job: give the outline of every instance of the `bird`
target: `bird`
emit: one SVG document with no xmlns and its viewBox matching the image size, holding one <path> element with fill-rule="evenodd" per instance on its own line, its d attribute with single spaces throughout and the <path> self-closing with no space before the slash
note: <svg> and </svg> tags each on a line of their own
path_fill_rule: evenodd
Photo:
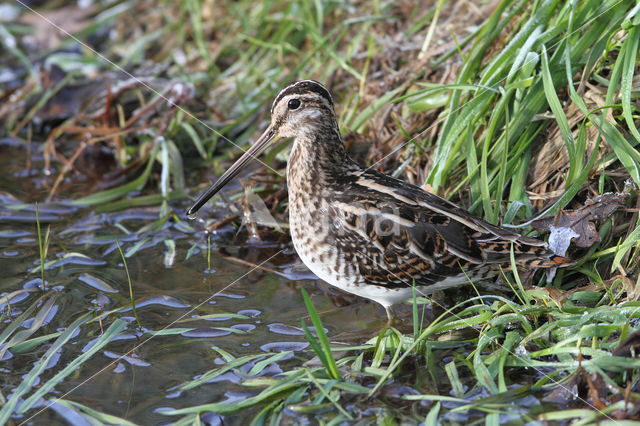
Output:
<svg viewBox="0 0 640 426">
<path fill-rule="evenodd" d="M 545 242 L 494 225 L 450 202 L 419 187 L 369 168 L 362 167 L 348 156 L 340 131 L 331 94 L 323 84 L 314 80 L 300 80 L 287 85 L 278 94 L 272 104 L 270 125 L 255 142 L 186 212 L 192 219 L 203 205 L 237 175 L 246 164 L 280 139 L 293 139 L 286 170 L 290 234 L 296 251 L 304 264 L 320 279 L 344 291 L 375 301 L 384 307 L 389 321 L 394 317 L 391 306 L 412 298 L 414 286 L 418 294 L 426 294 L 496 277 L 501 267 L 509 269 L 512 250 L 517 268 L 554 268 L 572 265 L 572 261 L 551 251 Z"/>
</svg>

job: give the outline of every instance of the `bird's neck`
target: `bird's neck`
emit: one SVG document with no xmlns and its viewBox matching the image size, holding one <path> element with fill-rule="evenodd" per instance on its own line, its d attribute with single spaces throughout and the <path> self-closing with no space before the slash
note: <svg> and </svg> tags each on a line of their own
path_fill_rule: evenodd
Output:
<svg viewBox="0 0 640 426">
<path fill-rule="evenodd" d="M 348 156 L 337 126 L 327 125 L 320 128 L 315 127 L 301 132 L 294 142 L 287 166 L 287 178 L 289 189 L 303 186 L 312 187 L 327 181 L 349 168 L 353 168 L 355 164 Z"/>
</svg>

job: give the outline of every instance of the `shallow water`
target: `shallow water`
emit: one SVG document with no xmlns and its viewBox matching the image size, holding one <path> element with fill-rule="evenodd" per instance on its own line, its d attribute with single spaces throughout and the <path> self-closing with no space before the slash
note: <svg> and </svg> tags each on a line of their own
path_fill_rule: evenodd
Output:
<svg viewBox="0 0 640 426">
<path fill-rule="evenodd" d="M 229 372 L 191 391 L 174 391 L 178 385 L 190 381 L 221 363 L 221 358 L 214 346 L 238 357 L 263 351 L 304 350 L 308 344 L 299 328 L 301 317 L 308 318 L 299 288 L 302 284 L 308 289 L 330 337 L 337 340 L 359 343 L 375 335 L 384 323 L 384 311 L 373 304 L 353 298 L 354 303 L 341 308 L 342 296 L 326 297 L 327 286 L 318 286 L 310 273 L 299 262 L 286 235 L 268 231 L 263 241 L 247 241 L 247 234 L 228 225 L 213 233 L 211 240 L 211 271 L 208 262 L 208 239 L 203 230 L 203 220 L 187 221 L 183 214 L 187 201 L 173 205 L 182 222 L 167 221 L 157 230 L 139 233 L 134 232 L 159 218 L 159 208 L 139 208 L 100 214 L 96 209 L 75 207 L 66 202 L 40 203 L 39 210 L 43 236 L 50 225 L 50 241 L 45 261 L 46 294 L 42 289 L 35 208 L 29 201 L 45 198 L 45 192 L 38 187 L 44 178 L 24 178 L 24 149 L 6 144 L 0 148 L 0 271 L 0 296 L 10 295 L 0 308 L 8 314 L 1 321 L 7 326 L 44 294 L 35 312 L 54 296 L 50 310 L 31 338 L 61 331 L 82 314 L 91 311 L 96 315 L 115 310 L 103 320 L 85 323 L 48 365 L 36 383 L 49 378 L 90 347 L 115 318 L 125 319 L 129 324 L 116 338 L 55 387 L 55 396 L 139 423 L 165 422 L 172 419 L 157 412 L 162 407 L 178 408 L 242 397 L 247 390 L 239 385 L 243 378 Z M 7 351 L 1 366 L 4 376 L 2 392 L 8 398 L 54 339 L 24 351 Z M 47 410 L 32 409 L 14 420 L 37 423 L 72 421 L 75 414 L 61 403 Z M 116 239 L 125 254 L 139 319 L 142 329 L 138 329 L 129 301 L 128 281 Z M 272 376 L 285 368 L 290 359 L 284 359 L 261 372 Z M 230 260 L 236 258 L 273 269 L 269 272 Z M 208 205 L 203 215 L 226 215 L 223 210 L 212 213 Z M 175 332 L 169 335 L 152 335 L 167 328 Z M 21 327 L 25 329 L 32 324 L 26 320 Z M 44 399 L 54 401 L 50 393 Z"/>
<path fill-rule="evenodd" d="M 243 401 L 261 389 L 242 385 L 248 379 L 282 376 L 314 358 L 300 326 L 300 318 L 310 323 L 299 287 L 304 286 L 311 296 L 331 342 L 357 346 L 376 336 L 386 324 L 385 311 L 374 303 L 341 293 L 318 281 L 299 260 L 285 231 L 259 227 L 259 235 L 250 235 L 246 227 L 222 226 L 208 235 L 204 226 L 229 216 L 225 204 L 208 205 L 195 221 L 184 217 L 190 200 L 170 204 L 177 218 L 159 222 L 160 207 L 136 207 L 111 212 L 98 208 L 81 208 L 68 201 L 80 197 L 89 185 L 70 180 L 56 203 L 41 202 L 38 209 L 43 238 L 50 227 L 49 245 L 46 253 L 43 290 L 34 200 L 46 199 L 46 177 L 41 173 L 42 157 L 32 157 L 33 171 L 25 172 L 26 152 L 20 145 L 5 142 L 0 144 L 0 366 L 2 395 L 8 400 L 30 378 L 29 374 L 74 321 L 83 321 L 67 341 L 47 358 L 47 363 L 14 408 L 19 411 L 23 404 L 32 403 L 31 408 L 12 417 L 19 424 L 86 424 L 79 411 L 64 404 L 75 403 L 140 424 L 173 422 L 181 418 L 162 414 L 163 410 L 185 408 L 207 403 Z M 401 418 L 423 418 L 434 402 L 403 400 L 403 395 L 455 395 L 444 365 L 469 356 L 474 347 L 463 342 L 477 338 L 477 330 L 466 328 L 436 337 L 428 361 L 423 355 L 407 361 L 374 400 L 344 392 L 339 402 L 363 422 L 375 422 L 391 409 Z M 520 424 L 523 414 L 532 416 L 571 401 L 570 395 L 546 403 L 542 392 L 527 391 L 545 372 L 507 369 L 513 391 L 501 405 L 500 421 Z M 316 408 L 301 405 L 298 412 L 284 408 L 282 421 L 301 423 L 332 419 L 336 411 L 332 406 Z M 465 367 L 460 367 L 459 378 L 466 401 L 491 400 L 488 391 L 477 387 L 476 377 Z M 454 411 L 462 402 L 443 402 L 442 421 L 459 422 L 484 419 L 486 412 L 475 410 Z M 232 415 L 201 413 L 201 420 L 210 424 L 245 422 L 257 415 L 261 405 Z M 94 354 L 39 398 L 27 399 L 73 361 L 94 350 Z M 226 357 L 255 356 L 252 360 L 221 374 L 207 373 L 224 365 Z M 413 325 L 409 305 L 395 310 L 403 320 L 394 326 L 411 335 Z M 437 301 L 427 308 L 426 322 L 443 312 Z M 282 353 L 282 357 L 264 366 L 256 365 L 266 354 Z M 466 294 L 448 294 L 446 305 L 470 298 L 471 290 Z M 118 244 L 126 260 L 136 311 L 131 308 L 127 273 Z M 373 387 L 372 375 L 355 376 L 354 382 Z M 103 347 L 100 340 L 119 324 L 123 325 Z M 9 339 L 2 343 L 1 333 L 14 327 Z"/>
</svg>

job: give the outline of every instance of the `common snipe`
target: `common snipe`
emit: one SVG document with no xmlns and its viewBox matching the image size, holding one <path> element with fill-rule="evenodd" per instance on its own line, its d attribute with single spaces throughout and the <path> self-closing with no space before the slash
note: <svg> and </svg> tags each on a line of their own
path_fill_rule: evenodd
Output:
<svg viewBox="0 0 640 426">
<path fill-rule="evenodd" d="M 288 85 L 276 96 L 271 108 L 271 124 L 252 146 L 189 208 L 188 215 L 192 216 L 215 194 L 231 180 L 249 160 L 258 155 L 279 138 L 295 138 L 287 166 L 287 181 L 289 196 L 289 217 L 291 236 L 296 250 L 302 260 L 319 278 L 343 290 L 375 301 L 383 305 L 391 319 L 390 306 L 412 297 L 412 285 L 422 294 L 453 287 L 497 275 L 500 266 L 510 266 L 510 251 L 513 246 L 516 265 L 527 268 L 545 268 L 565 266 L 572 262 L 547 249 L 545 243 L 495 226 L 447 201 L 416 186 L 358 165 L 348 156 L 339 131 L 332 98 L 328 90 L 317 81 L 303 80 Z"/>
</svg>

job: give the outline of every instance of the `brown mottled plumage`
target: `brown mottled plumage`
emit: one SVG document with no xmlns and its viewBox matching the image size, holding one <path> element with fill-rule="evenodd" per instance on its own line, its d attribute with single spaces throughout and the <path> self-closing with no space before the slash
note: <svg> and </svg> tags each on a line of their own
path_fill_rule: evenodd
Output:
<svg viewBox="0 0 640 426">
<path fill-rule="evenodd" d="M 315 81 L 303 80 L 289 85 L 278 94 L 271 108 L 272 118 L 271 125 L 249 150 L 188 210 L 191 217 L 237 173 L 245 163 L 268 147 L 277 137 L 295 139 L 287 167 L 290 230 L 294 245 L 303 262 L 321 279 L 339 288 L 382 304 L 390 317 L 390 306 L 411 297 L 414 281 L 417 291 L 424 294 L 495 276 L 500 266 L 509 267 L 512 245 L 517 266 L 527 268 L 549 268 L 569 265 L 571 261 L 548 250 L 545 243 L 493 225 L 445 200 L 408 183 L 360 166 L 347 155 L 338 127 L 331 96 L 324 86 Z"/>
</svg>

